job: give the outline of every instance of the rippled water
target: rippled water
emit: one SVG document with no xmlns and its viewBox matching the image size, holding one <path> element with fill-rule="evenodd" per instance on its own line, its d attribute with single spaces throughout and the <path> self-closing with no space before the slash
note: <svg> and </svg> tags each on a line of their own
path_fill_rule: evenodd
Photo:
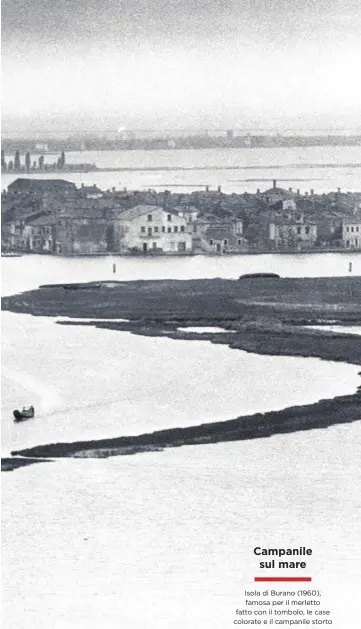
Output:
<svg viewBox="0 0 361 629">
<path fill-rule="evenodd" d="M 35 465 L 3 475 L 3 616 L 6 629 L 33 627 L 40 629 L 114 629 L 118 627 L 161 629 L 218 629 L 232 625 L 235 608 L 243 606 L 245 588 L 252 589 L 257 566 L 253 550 L 256 545 L 278 547 L 306 545 L 314 550 L 307 567 L 315 586 L 324 591 L 324 605 L 332 610 L 335 629 L 356 629 L 359 625 L 358 582 L 361 540 L 359 535 L 361 478 L 359 460 L 361 434 L 360 423 L 245 442 L 189 447 L 106 460 L 65 460 Z M 230 418 L 246 412 L 276 408 L 353 391 L 359 382 L 357 367 L 310 359 L 256 356 L 203 341 L 181 341 L 141 337 L 122 332 L 56 325 L 54 319 L 2 313 L 3 335 L 3 450 L 45 442 L 138 433 L 161 427 Z M 4 294 L 50 282 L 105 278 L 109 273 L 110 259 L 63 260 L 33 256 L 5 260 Z M 172 260 L 170 267 L 128 260 L 122 271 L 122 279 L 162 273 L 184 274 L 183 260 Z M 17 425 L 10 420 L 13 405 L 35 401 L 37 419 Z M 227 268 L 218 273 L 237 273 L 227 258 Z"/>
</svg>

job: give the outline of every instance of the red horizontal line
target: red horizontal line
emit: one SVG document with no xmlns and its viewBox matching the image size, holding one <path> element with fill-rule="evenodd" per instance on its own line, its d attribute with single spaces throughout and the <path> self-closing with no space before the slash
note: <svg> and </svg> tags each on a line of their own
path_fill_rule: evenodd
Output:
<svg viewBox="0 0 361 629">
<path fill-rule="evenodd" d="M 308 582 L 312 581 L 312 577 L 254 577 L 254 581 L 257 582 Z"/>
</svg>

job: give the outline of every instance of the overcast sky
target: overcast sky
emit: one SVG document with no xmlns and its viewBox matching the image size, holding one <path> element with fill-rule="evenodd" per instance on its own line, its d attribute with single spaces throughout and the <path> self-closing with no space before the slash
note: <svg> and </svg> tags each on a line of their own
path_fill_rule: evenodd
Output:
<svg viewBox="0 0 361 629">
<path fill-rule="evenodd" d="M 261 126 L 327 127 L 332 126 L 349 127 L 361 122 L 361 0 L 128 0 L 123 2 L 115 0 L 2 0 L 2 66 L 3 116 L 5 120 L 11 115 L 36 117 L 62 115 L 73 121 L 83 116 L 112 117 L 122 125 L 140 128 L 152 126 L 204 127 Z"/>
</svg>

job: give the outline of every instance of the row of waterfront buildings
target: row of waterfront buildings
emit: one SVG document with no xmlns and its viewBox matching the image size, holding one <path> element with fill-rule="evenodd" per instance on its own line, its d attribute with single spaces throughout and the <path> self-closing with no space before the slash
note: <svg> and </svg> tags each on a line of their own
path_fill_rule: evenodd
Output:
<svg viewBox="0 0 361 629">
<path fill-rule="evenodd" d="M 188 254 L 200 252 L 220 254 L 259 251 L 285 251 L 361 249 L 361 194 L 336 192 L 317 196 L 313 190 L 303 195 L 296 191 L 279 188 L 275 180 L 271 189 L 255 194 L 222 194 L 221 189 L 179 194 L 170 192 L 113 190 L 103 191 L 95 186 L 76 187 L 73 183 L 62 180 L 18 178 L 2 193 L 2 251 L 45 253 L 63 255 L 90 255 L 110 253 L 127 254 Z"/>
</svg>

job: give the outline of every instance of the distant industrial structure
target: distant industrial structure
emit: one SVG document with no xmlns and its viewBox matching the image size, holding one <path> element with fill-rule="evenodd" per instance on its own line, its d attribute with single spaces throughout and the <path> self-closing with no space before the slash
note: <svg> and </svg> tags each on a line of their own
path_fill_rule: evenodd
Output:
<svg viewBox="0 0 361 629">
<path fill-rule="evenodd" d="M 44 135 L 42 139 L 37 138 L 25 140 L 29 151 L 37 155 L 41 154 L 58 153 L 62 151 L 119 150 L 167 150 L 184 149 L 229 148 L 299 147 L 324 146 L 361 146 L 361 135 L 356 133 L 352 134 L 331 133 L 327 134 L 278 133 L 265 130 L 254 131 L 245 129 L 183 129 L 129 129 L 122 126 L 100 132 L 93 131 L 52 135 Z M 25 143 L 24 138 L 8 138 L 4 135 L 2 143 L 4 149 L 7 154 L 12 154 L 16 151 L 22 151 Z"/>
</svg>

